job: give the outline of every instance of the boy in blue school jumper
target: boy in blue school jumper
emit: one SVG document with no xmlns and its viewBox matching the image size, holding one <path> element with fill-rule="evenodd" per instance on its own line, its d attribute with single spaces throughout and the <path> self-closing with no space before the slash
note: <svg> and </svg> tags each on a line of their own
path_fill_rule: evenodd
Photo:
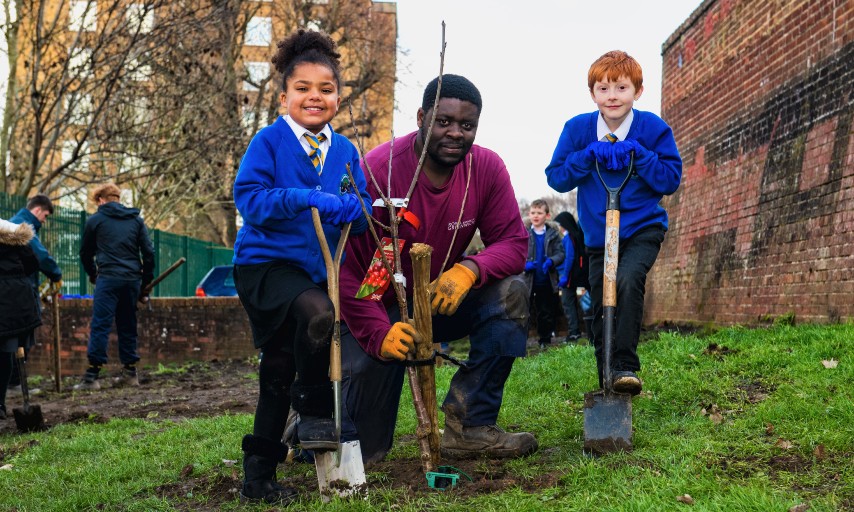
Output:
<svg viewBox="0 0 854 512">
<path fill-rule="evenodd" d="M 336 247 L 344 225 L 352 222 L 351 235 L 361 234 L 368 227 L 358 197 L 360 193 L 367 206 L 371 204 L 355 146 L 329 126 L 340 105 L 339 55 L 330 36 L 319 32 L 300 30 L 279 43 L 278 50 L 272 61 L 284 81 L 279 103 L 289 113 L 256 134 L 245 153 L 234 184 L 234 201 L 244 220 L 234 246 L 234 283 L 249 318 L 255 347 L 261 350 L 259 373 L 259 395 L 252 434 L 242 438 L 244 479 L 240 497 L 252 501 L 286 504 L 296 499 L 297 491 L 276 483 L 276 465 L 285 459 L 286 449 L 281 441 L 291 405 L 300 415 L 300 441 L 303 448 L 316 451 L 335 450 L 339 442 L 332 417 L 334 396 L 328 373 L 334 309 L 326 290 L 326 269 L 312 221 L 311 208 L 318 208 L 329 247 Z"/>
<path fill-rule="evenodd" d="M 657 115 L 631 108 L 643 92 L 641 66 L 623 51 L 611 51 L 592 63 L 588 73 L 588 88 L 599 110 L 574 117 L 565 124 L 550 163 L 545 171 L 549 185 L 561 193 L 578 188 L 578 215 L 589 257 L 589 278 L 594 309 L 593 332 L 600 386 L 602 384 L 602 361 L 603 273 L 607 193 L 597 175 L 597 163 L 608 186 L 617 187 L 630 171 L 633 175 L 621 195 L 619 255 L 617 278 L 617 306 L 615 336 L 612 359 L 612 384 L 615 391 L 637 395 L 643 385 L 637 374 L 641 365 L 636 351 L 642 323 L 646 277 L 656 259 L 668 225 L 668 215 L 659 203 L 663 196 L 673 194 L 681 182 L 682 162 L 670 127 Z"/>
<path fill-rule="evenodd" d="M 528 214 L 531 225 L 528 229 L 529 238 L 525 274 L 531 297 L 530 301 L 536 308 L 536 321 L 540 349 L 550 346 L 552 334 L 555 328 L 558 306 L 558 269 L 563 263 L 565 257 L 560 233 L 545 222 L 551 217 L 548 203 L 543 198 L 532 201 Z"/>
</svg>

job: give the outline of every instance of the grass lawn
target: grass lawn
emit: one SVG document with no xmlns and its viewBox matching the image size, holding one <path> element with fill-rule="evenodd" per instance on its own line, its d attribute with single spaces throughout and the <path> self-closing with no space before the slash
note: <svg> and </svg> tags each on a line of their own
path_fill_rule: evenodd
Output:
<svg viewBox="0 0 854 512">
<path fill-rule="evenodd" d="M 368 468 L 369 493 L 366 500 L 336 500 L 322 505 L 315 487 L 288 510 L 383 510 L 490 511 L 494 510 L 629 511 L 854 511 L 854 393 L 849 385 L 854 379 L 854 324 L 827 326 L 777 326 L 766 329 L 727 328 L 705 336 L 662 333 L 640 345 L 644 392 L 633 400 L 634 451 L 590 459 L 582 453 L 583 393 L 595 389 L 596 379 L 591 346 L 563 346 L 517 361 L 506 389 L 500 424 L 511 430 L 533 431 L 541 444 L 538 452 L 522 460 L 470 462 L 466 467 L 478 485 L 462 480 L 458 488 L 444 492 L 429 489 L 425 483 L 396 481 L 396 467 L 417 462 L 418 448 L 414 438 L 415 420 L 407 390 L 403 399 L 397 429 L 398 441 L 387 462 Z M 44 433 L 0 436 L 0 510 L 32 511 L 271 510 L 269 506 L 242 506 L 234 492 L 241 476 L 239 439 L 251 429 L 252 415 L 236 414 L 175 422 L 155 418 L 60 425 Z M 299 483 L 314 479 L 313 465 L 280 465 L 280 476 Z M 454 369 L 447 365 L 436 370 L 440 394 L 446 390 Z"/>
</svg>

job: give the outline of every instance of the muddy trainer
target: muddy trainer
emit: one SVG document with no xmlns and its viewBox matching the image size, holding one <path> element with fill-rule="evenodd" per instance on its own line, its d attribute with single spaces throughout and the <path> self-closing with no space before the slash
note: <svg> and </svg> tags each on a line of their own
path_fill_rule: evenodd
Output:
<svg viewBox="0 0 854 512">
<path fill-rule="evenodd" d="M 505 164 L 496 153 L 473 144 L 482 106 L 480 93 L 468 79 L 455 75 L 443 75 L 440 99 L 436 102 L 437 78 L 427 85 L 417 117 L 418 130 L 372 150 L 364 157 L 377 181 L 368 180 L 371 196 L 379 197 L 371 182 L 386 188 L 391 158 L 390 198 L 405 198 L 412 182 L 427 135 L 434 107 L 437 113 L 427 147 L 427 156 L 408 203 L 409 221 L 400 224 L 399 238 L 405 242 L 402 252 L 403 273 L 408 283 L 413 283 L 409 250 L 414 242 L 432 245 L 431 279 L 437 280 L 433 299 L 433 341 L 439 343 L 469 337 L 471 344 L 467 366 L 456 371 L 443 406 L 446 422 L 441 448 L 443 457 L 515 457 L 535 452 L 538 443 L 530 432 L 507 433 L 496 424 L 503 397 L 504 386 L 516 357 L 525 355 L 528 302 L 527 288 L 521 277 L 527 250 L 527 237 Z M 392 286 L 383 293 L 358 293 L 376 282 L 371 260 L 377 248 L 371 235 L 351 238 L 341 273 L 341 313 L 348 329 L 342 329 L 344 418 L 342 436 L 346 440 L 360 440 L 365 462 L 380 461 L 391 448 L 405 370 L 401 362 L 413 348 L 413 339 L 419 336 L 414 327 L 402 322 Z M 486 249 L 474 256 L 465 256 L 465 250 L 478 229 Z M 372 215 L 388 226 L 388 210 L 377 206 Z M 458 219 L 465 201 L 463 218 Z"/>
</svg>

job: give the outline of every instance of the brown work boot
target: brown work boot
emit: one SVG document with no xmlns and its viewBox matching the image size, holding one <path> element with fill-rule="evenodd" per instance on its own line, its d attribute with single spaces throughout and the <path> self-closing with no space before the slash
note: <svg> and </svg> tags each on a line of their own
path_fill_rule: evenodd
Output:
<svg viewBox="0 0 854 512">
<path fill-rule="evenodd" d="M 509 458 L 525 456 L 537 450 L 538 446 L 536 438 L 529 432 L 508 433 L 496 425 L 490 425 L 467 427 L 463 426 L 456 419 L 446 415 L 446 424 L 440 447 L 442 457 L 461 459 L 481 457 L 494 458 Z"/>
</svg>

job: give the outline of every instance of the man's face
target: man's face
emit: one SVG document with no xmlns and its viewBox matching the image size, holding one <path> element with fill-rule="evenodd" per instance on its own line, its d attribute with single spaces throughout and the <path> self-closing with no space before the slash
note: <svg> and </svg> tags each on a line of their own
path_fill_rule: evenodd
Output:
<svg viewBox="0 0 854 512">
<path fill-rule="evenodd" d="M 470 102 L 452 98 L 441 98 L 435 106 L 436 112 L 436 117 L 427 149 L 427 154 L 434 163 L 441 167 L 451 169 L 461 162 L 470 149 L 474 142 L 478 125 L 479 117 L 477 106 Z M 417 120 L 421 142 L 425 141 L 432 114 L 432 109 L 426 111 L 418 109 Z"/>
<path fill-rule="evenodd" d="M 38 206 L 36 206 L 32 211 L 33 215 L 42 223 L 45 223 L 47 217 L 51 214 L 49 210 L 44 209 Z"/>
<path fill-rule="evenodd" d="M 550 216 L 542 207 L 536 206 L 538 207 L 530 207 L 528 216 L 533 226 L 538 228 L 542 227 Z"/>
</svg>

